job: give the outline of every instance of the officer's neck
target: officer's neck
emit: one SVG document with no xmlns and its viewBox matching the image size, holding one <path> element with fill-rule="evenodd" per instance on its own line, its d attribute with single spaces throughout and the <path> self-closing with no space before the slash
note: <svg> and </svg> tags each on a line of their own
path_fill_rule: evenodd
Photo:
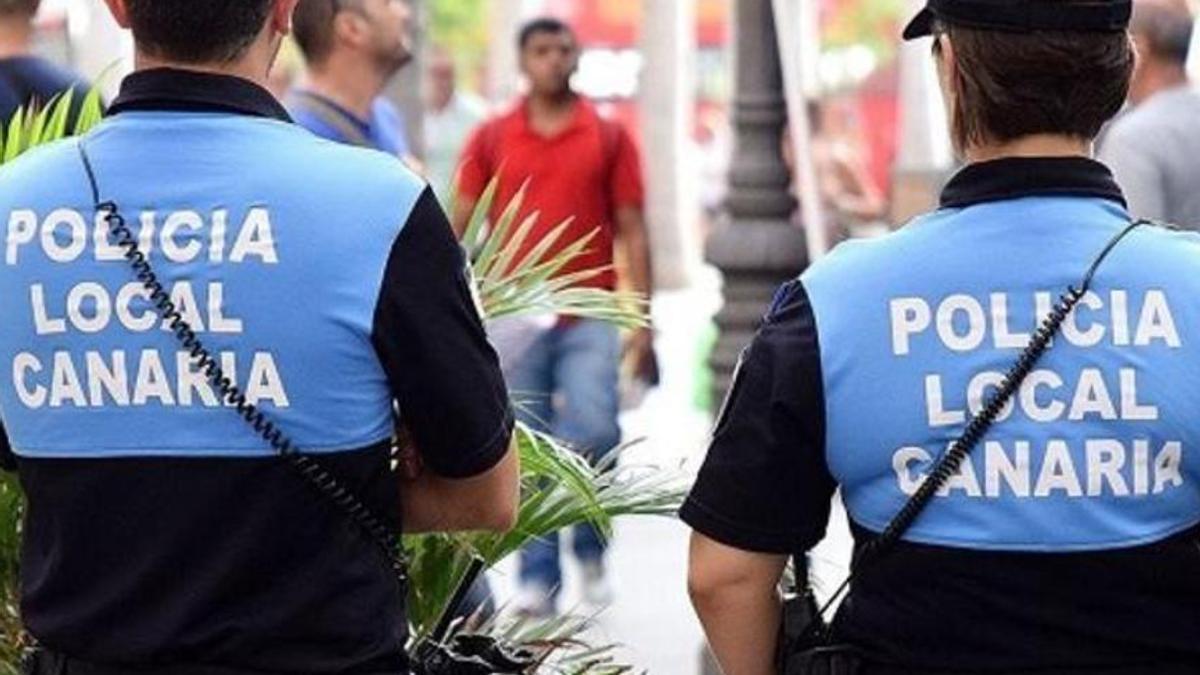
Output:
<svg viewBox="0 0 1200 675">
<path fill-rule="evenodd" d="M 964 158 L 969 163 L 977 163 L 1010 158 L 1059 157 L 1089 157 L 1091 153 L 1091 141 L 1070 136 L 1046 134 L 1036 134 L 1001 143 L 975 143 L 965 149 Z"/>
<path fill-rule="evenodd" d="M 272 60 L 250 52 L 242 58 L 228 63 L 186 63 L 163 59 L 138 49 L 135 57 L 135 71 L 147 70 L 161 68 L 167 68 L 238 77 L 252 82 L 264 88 L 268 87 L 268 75 Z"/>
</svg>

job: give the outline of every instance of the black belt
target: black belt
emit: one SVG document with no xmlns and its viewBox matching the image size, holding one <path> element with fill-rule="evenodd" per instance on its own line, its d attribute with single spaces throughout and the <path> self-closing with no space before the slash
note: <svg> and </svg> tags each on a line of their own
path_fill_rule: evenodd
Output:
<svg viewBox="0 0 1200 675">
<path fill-rule="evenodd" d="M 96 664 L 75 659 L 45 650 L 38 650 L 27 659 L 23 671 L 24 675 L 265 675 L 260 671 L 254 671 L 216 666 L 193 665 L 145 666 L 120 666 Z"/>
</svg>

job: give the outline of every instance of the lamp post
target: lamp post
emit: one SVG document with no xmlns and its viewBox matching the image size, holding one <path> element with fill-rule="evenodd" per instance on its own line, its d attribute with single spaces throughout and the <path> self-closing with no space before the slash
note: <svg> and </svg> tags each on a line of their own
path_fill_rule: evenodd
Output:
<svg viewBox="0 0 1200 675">
<path fill-rule="evenodd" d="M 710 362 L 714 373 L 713 392 L 717 401 L 723 399 L 741 351 L 750 341 L 777 286 L 794 277 L 807 265 L 804 231 L 791 223 L 796 203 L 789 190 L 789 173 L 782 154 L 783 132 L 787 119 L 781 65 L 771 0 L 739 0 L 734 4 L 736 78 L 735 83 L 735 149 L 730 171 L 730 191 L 727 203 L 728 216 L 708 241 L 706 258 L 724 274 L 723 307 L 716 319 L 721 333 Z"/>
</svg>

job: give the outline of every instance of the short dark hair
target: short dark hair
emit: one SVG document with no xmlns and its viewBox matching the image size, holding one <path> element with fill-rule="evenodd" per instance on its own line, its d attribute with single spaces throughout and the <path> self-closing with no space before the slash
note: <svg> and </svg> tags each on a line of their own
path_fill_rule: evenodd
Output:
<svg viewBox="0 0 1200 675">
<path fill-rule="evenodd" d="M 541 17 L 530 21 L 524 24 L 519 32 L 517 45 L 519 50 L 524 50 L 535 35 L 546 34 L 568 34 L 574 41 L 576 37 L 574 30 L 567 23 L 552 17 Z"/>
<path fill-rule="evenodd" d="M 953 78 L 958 97 L 950 127 L 960 150 L 973 143 L 1006 142 L 1034 134 L 1064 135 L 1084 139 L 1095 139 L 1104 125 L 1120 111 L 1128 94 L 1134 63 L 1134 52 L 1129 32 L 1097 33 L 1043 31 L 1016 33 L 982 30 L 951 25 L 938 27 L 938 33 L 948 34 L 956 59 Z"/>
<path fill-rule="evenodd" d="M 293 15 L 293 34 L 297 44 L 308 63 L 322 63 L 332 50 L 334 43 L 334 19 L 341 8 L 339 0 L 300 0 Z"/>
<path fill-rule="evenodd" d="M 139 48 L 161 58 L 184 63 L 230 62 L 241 56 L 262 30 L 268 18 L 274 0 L 127 0 L 127 8 L 133 34 Z"/>
<path fill-rule="evenodd" d="M 1185 9 L 1177 9 L 1172 7 L 1135 3 L 1131 29 L 1133 33 L 1143 39 L 1146 49 L 1156 57 L 1162 58 L 1182 66 L 1187 64 L 1195 25 L 1194 20 Z"/>
<path fill-rule="evenodd" d="M 32 17 L 36 15 L 40 7 L 41 0 L 0 0 L 0 17 Z"/>
</svg>

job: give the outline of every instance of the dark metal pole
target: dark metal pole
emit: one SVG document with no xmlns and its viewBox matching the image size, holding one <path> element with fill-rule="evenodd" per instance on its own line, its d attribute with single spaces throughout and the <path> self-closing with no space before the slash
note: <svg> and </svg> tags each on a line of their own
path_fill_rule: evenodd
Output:
<svg viewBox="0 0 1200 675">
<path fill-rule="evenodd" d="M 723 399 L 740 352 L 751 339 L 777 286 L 798 275 L 807 264 L 804 232 L 790 222 L 796 207 L 782 153 L 783 132 L 787 119 L 781 66 L 771 0 L 736 0 L 735 7 L 736 86 L 734 119 L 735 129 L 735 148 L 730 175 L 730 192 L 727 202 L 728 217 L 708 241 L 706 258 L 721 270 L 724 278 L 723 307 L 716 319 L 721 333 L 710 363 L 714 373 L 714 401 Z"/>
</svg>

